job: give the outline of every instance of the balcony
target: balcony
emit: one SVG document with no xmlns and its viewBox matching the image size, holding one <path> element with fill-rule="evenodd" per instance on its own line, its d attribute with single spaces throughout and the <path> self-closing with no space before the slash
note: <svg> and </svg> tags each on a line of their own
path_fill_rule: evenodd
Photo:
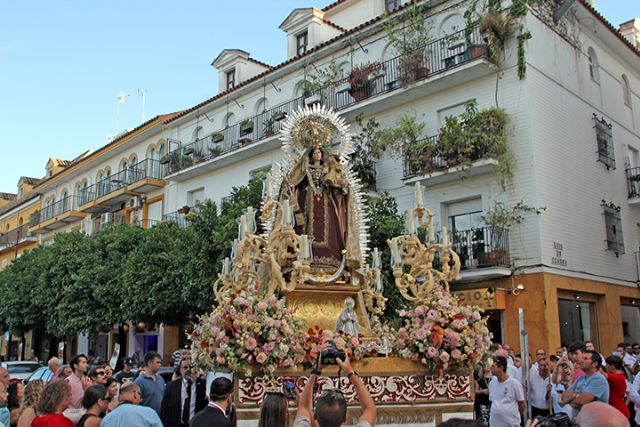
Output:
<svg viewBox="0 0 640 427">
<path fill-rule="evenodd" d="M 104 218 L 101 216 L 91 221 L 91 228 L 88 233 L 89 235 L 93 237 L 99 234 L 101 230 L 103 230 L 107 227 L 114 226 L 120 224 L 125 223 L 125 215 L 121 214 L 112 214 L 109 216 Z"/>
<path fill-rule="evenodd" d="M 451 241 L 454 251 L 459 255 L 461 263 L 461 281 L 480 280 L 502 277 L 511 275 L 509 248 L 509 229 L 494 227 L 484 227 L 467 230 L 452 232 Z"/>
<path fill-rule="evenodd" d="M 0 253 L 4 252 L 8 250 L 16 250 L 22 247 L 31 242 L 37 241 L 36 237 L 31 235 L 28 230 L 28 224 L 24 224 L 5 233 L 0 233 Z"/>
<path fill-rule="evenodd" d="M 162 221 L 176 223 L 180 227 L 186 228 L 191 225 L 190 221 L 186 218 L 186 212 L 176 211 L 162 215 Z M 190 208 L 189 212 L 194 211 L 192 212 L 197 212 L 199 208 L 195 207 Z"/>
<path fill-rule="evenodd" d="M 463 177 L 474 177 L 494 173 L 498 165 L 497 160 L 487 157 L 486 153 L 480 150 L 469 154 L 470 165 L 449 165 L 447 161 L 437 156 L 426 159 L 410 159 L 405 155 L 403 169 L 403 178 L 406 184 L 411 184 L 416 181 L 420 181 L 425 185 L 431 187 L 444 184 L 455 181 Z M 436 135 L 417 141 L 421 143 L 427 141 L 434 145 L 438 144 L 438 136 Z"/>
<path fill-rule="evenodd" d="M 640 204 L 640 167 L 635 167 L 633 168 L 626 168 L 626 175 L 628 191 L 629 204 Z"/>
<path fill-rule="evenodd" d="M 35 212 L 31 215 L 29 232 L 35 234 L 41 234 L 64 227 L 69 223 L 78 221 L 83 219 L 87 214 L 80 212 L 79 208 L 82 198 L 76 195 L 72 195 L 64 198 Z"/>
<path fill-rule="evenodd" d="M 80 209 L 82 212 L 95 213 L 107 210 L 113 206 L 119 205 L 133 196 L 141 195 L 153 190 L 161 188 L 165 185 L 164 177 L 167 171 L 167 167 L 157 160 L 145 159 L 121 171 L 90 186 L 81 192 L 81 204 Z"/>
<path fill-rule="evenodd" d="M 372 113 L 408 102 L 465 82 L 472 78 L 493 72 L 488 64 L 485 44 L 476 27 L 469 38 L 469 44 L 460 41 L 465 39 L 464 30 L 434 41 L 425 46 L 421 53 L 425 67 L 414 70 L 414 82 L 407 86 L 400 83 L 403 75 L 403 57 L 399 56 L 378 64 L 378 72 L 370 78 L 367 85 L 360 91 L 352 91 L 346 77 L 320 90 L 306 94 L 249 118 L 247 124 L 235 124 L 202 139 L 186 144 L 177 141 L 164 162 L 170 164 L 169 171 L 172 180 L 182 181 L 202 172 L 231 163 L 234 159 L 229 153 L 238 151 L 259 141 L 266 140 L 259 150 L 267 151 L 279 146 L 279 141 L 273 136 L 281 130 L 286 115 L 302 106 L 311 104 L 314 100 L 334 109 L 342 111 L 345 116 L 354 117 L 366 108 Z M 192 167 L 199 164 L 208 165 L 198 172 L 192 172 Z M 258 153 L 257 144 L 254 153 Z"/>
</svg>

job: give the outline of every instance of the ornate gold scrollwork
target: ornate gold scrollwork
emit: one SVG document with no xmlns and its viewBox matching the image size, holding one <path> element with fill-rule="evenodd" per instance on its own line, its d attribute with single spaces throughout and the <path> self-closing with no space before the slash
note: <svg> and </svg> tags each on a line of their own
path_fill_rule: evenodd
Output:
<svg viewBox="0 0 640 427">
<path fill-rule="evenodd" d="M 387 242 L 393 250 L 395 261 L 393 271 L 396 285 L 404 298 L 410 301 L 419 301 L 425 299 L 434 286 L 441 285 L 449 292 L 449 281 L 459 279 L 460 265 L 459 257 L 450 244 L 446 232 L 446 228 L 443 229 L 443 243 L 434 243 L 434 230 L 433 219 L 435 215 L 428 209 L 421 207 L 412 209 L 412 214 L 417 217 L 420 227 L 424 227 L 427 232 L 427 243 L 423 244 L 417 235 L 412 233 L 395 237 Z M 436 269 L 433 264 L 437 252 L 439 256 L 441 270 Z"/>
</svg>

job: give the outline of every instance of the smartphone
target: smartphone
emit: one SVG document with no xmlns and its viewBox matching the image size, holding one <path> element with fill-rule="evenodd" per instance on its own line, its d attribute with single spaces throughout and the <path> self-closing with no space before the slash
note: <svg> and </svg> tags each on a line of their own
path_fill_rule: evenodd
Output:
<svg viewBox="0 0 640 427">
<path fill-rule="evenodd" d="M 281 382 L 284 396 L 289 400 L 294 400 L 296 399 L 295 388 L 295 380 L 292 378 L 284 378 Z"/>
</svg>

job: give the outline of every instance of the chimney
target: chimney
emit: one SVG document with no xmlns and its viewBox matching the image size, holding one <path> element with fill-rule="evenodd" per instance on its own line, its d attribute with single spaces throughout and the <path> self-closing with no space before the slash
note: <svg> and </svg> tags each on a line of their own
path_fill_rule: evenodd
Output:
<svg viewBox="0 0 640 427">
<path fill-rule="evenodd" d="M 640 48 L 640 18 L 634 18 L 620 25 L 619 32 L 630 42 L 637 48 Z"/>
</svg>

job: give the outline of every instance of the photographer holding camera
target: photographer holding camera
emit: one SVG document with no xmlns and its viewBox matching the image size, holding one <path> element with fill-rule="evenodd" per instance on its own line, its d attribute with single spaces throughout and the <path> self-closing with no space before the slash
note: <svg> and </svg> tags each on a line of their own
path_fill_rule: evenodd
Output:
<svg viewBox="0 0 640 427">
<path fill-rule="evenodd" d="M 347 402 L 341 391 L 337 389 L 325 390 L 315 401 L 315 412 L 312 408 L 314 387 L 320 375 L 320 362 L 312 371 L 298 402 L 298 408 L 293 427 L 309 427 L 313 425 L 311 421 L 312 416 L 319 427 L 338 427 L 347 421 Z M 343 352 L 334 360 L 352 383 L 361 406 L 362 413 L 355 427 L 374 427 L 377 413 L 374 401 L 359 375 L 353 368 L 347 356 Z M 327 358 L 318 356 L 323 363 L 327 363 Z M 330 350 L 335 350 L 335 343 Z"/>
</svg>

